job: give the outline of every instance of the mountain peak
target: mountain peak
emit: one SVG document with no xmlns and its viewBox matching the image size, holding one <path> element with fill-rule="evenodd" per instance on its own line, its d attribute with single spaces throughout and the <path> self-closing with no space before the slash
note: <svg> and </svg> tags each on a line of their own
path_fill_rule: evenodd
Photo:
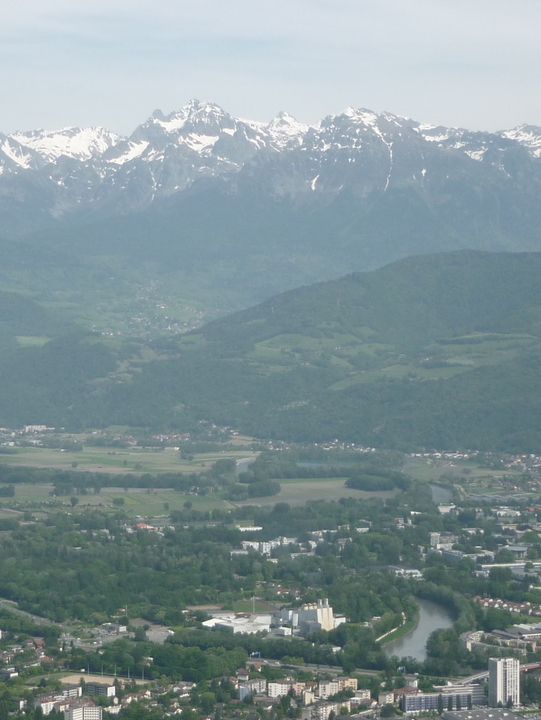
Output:
<svg viewBox="0 0 541 720">
<path fill-rule="evenodd" d="M 292 143 L 302 144 L 303 137 L 311 127 L 307 124 L 299 122 L 295 117 L 285 111 L 281 111 L 275 116 L 267 126 L 266 129 L 270 134 L 273 139 L 275 145 L 282 147 Z"/>
<path fill-rule="evenodd" d="M 268 126 L 271 129 L 280 129 L 284 130 L 286 129 L 296 132 L 306 132 L 310 126 L 297 120 L 294 116 L 284 111 L 281 111 L 272 119 Z"/>
<path fill-rule="evenodd" d="M 185 129 L 191 132 L 202 130 L 217 129 L 224 122 L 231 118 L 221 107 L 214 103 L 208 102 L 202 102 L 197 99 L 192 99 L 182 106 L 178 111 L 174 111 L 168 115 L 164 115 L 161 111 L 155 111 L 151 117 L 150 122 L 153 125 L 158 126 L 167 133 L 176 133 Z"/>
<path fill-rule="evenodd" d="M 378 114 L 371 110 L 364 108 L 359 108 L 352 106 L 348 106 L 341 115 L 363 124 L 372 125 L 376 124 L 379 118 Z"/>
</svg>

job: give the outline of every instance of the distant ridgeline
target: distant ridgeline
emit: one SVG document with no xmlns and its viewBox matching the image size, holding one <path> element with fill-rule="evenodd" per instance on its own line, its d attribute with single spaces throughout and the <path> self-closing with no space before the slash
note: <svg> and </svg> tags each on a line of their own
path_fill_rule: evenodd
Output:
<svg viewBox="0 0 541 720">
<path fill-rule="evenodd" d="M 467 447 L 521 451 L 538 450 L 541 442 L 541 254 L 456 253 L 409 258 L 377 270 L 291 291 L 172 340 L 144 342 L 107 337 L 40 324 L 42 341 L 32 344 L 23 337 L 36 334 L 36 327 L 28 325 L 28 313 L 42 307 L 24 304 L 11 312 L 8 325 L 1 309 L 14 301 L 0 294 L 0 316 L 5 339 L 0 349 L 0 425 L 12 426 L 34 421 L 74 429 L 115 424 L 189 431 L 201 418 L 254 435 L 300 441 L 341 440 L 397 449 Z M 350 482 L 389 482 L 372 474 Z"/>
</svg>

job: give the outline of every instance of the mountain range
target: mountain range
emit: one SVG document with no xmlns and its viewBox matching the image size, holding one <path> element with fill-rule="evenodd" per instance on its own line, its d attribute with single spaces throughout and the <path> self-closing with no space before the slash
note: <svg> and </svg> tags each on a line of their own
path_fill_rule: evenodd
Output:
<svg viewBox="0 0 541 720">
<path fill-rule="evenodd" d="M 300 123 L 284 111 L 267 124 L 233 117 L 217 105 L 193 100 L 180 110 L 167 115 L 157 110 L 127 138 L 103 128 L 68 128 L 57 131 L 36 130 L 0 136 L 0 180 L 3 200 L 37 203 L 39 210 L 56 218 L 94 208 L 117 213 L 145 208 L 158 199 L 178 195 L 208 180 L 220 180 L 233 194 L 254 185 L 274 196 L 310 200 L 315 196 L 330 198 L 348 189 L 360 198 L 372 192 L 386 192 L 405 183 L 422 188 L 449 179 L 452 175 L 469 172 L 518 182 L 527 168 L 535 175 L 541 155 L 541 128 L 526 125 L 497 133 L 477 132 L 424 124 L 391 114 L 352 108 L 312 125 Z"/>
<path fill-rule="evenodd" d="M 191 329 L 206 320 L 250 305 L 294 287 L 374 268 L 410 255 L 464 249 L 523 251 L 541 250 L 541 127 L 525 126 L 493 133 L 435 126 L 394 115 L 352 108 L 312 125 L 300 123 L 284 112 L 267 124 L 235 118 L 214 104 L 192 101 L 180 110 L 167 115 L 157 110 L 127 138 L 101 128 L 71 128 L 54 132 L 38 130 L 0 135 L 0 251 L 4 260 L 0 270 L 0 290 L 31 292 L 33 298 L 50 306 L 70 307 L 102 332 L 149 335 Z"/>
</svg>

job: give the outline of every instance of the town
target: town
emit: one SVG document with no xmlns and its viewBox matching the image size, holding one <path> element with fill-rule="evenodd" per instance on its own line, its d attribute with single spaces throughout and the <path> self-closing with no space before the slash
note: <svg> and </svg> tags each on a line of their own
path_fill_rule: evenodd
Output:
<svg viewBox="0 0 541 720">
<path fill-rule="evenodd" d="M 108 506 L 103 501 L 116 479 L 103 474 L 101 494 L 83 492 L 84 472 L 72 468 L 52 494 L 40 491 L 50 476 L 1 464 L 6 491 L 0 499 L 3 554 L 0 565 L 5 598 L 0 598 L 0 704 L 5 716 L 62 715 L 67 720 L 99 720 L 109 715 L 123 717 L 249 718 L 284 717 L 321 720 L 342 716 L 444 715 L 447 720 L 512 720 L 515 714 L 532 713 L 541 702 L 541 508 L 536 501 L 534 487 L 540 469 L 535 458 L 456 453 L 398 455 L 336 443 L 323 447 L 261 446 L 242 468 L 220 458 L 236 451 L 229 434 L 215 428 L 202 444 L 213 462 L 199 460 L 193 439 L 170 437 L 171 442 L 195 449 L 189 483 L 179 487 L 176 508 L 156 506 L 154 514 L 135 514 L 124 500 L 133 492 L 127 484 Z M 333 471 L 347 461 L 357 473 L 390 468 L 376 478 L 402 478 L 399 491 L 370 491 L 335 501 L 317 500 L 291 506 L 277 498 L 275 504 L 193 507 L 193 488 L 226 488 L 244 472 L 274 474 Z M 30 440 L 61 449 L 54 430 L 32 427 L 10 435 L 10 452 Z M 162 492 L 160 475 L 148 475 L 144 492 Z M 515 491 L 502 497 L 497 483 L 513 483 Z M 496 490 L 491 494 L 481 490 L 490 477 Z M 137 482 L 137 476 L 122 475 L 123 482 Z M 115 581 L 106 571 L 106 566 L 115 567 Z"/>
</svg>

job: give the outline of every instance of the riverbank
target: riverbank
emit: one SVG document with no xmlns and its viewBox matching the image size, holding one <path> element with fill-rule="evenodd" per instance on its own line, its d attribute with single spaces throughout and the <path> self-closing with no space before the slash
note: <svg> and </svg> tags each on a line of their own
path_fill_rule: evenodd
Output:
<svg viewBox="0 0 541 720">
<path fill-rule="evenodd" d="M 414 631 L 418 626 L 420 615 L 419 607 L 416 603 L 415 606 L 412 610 L 409 615 L 402 613 L 403 621 L 400 625 L 388 631 L 375 640 L 382 645 L 396 641 Z"/>
</svg>

